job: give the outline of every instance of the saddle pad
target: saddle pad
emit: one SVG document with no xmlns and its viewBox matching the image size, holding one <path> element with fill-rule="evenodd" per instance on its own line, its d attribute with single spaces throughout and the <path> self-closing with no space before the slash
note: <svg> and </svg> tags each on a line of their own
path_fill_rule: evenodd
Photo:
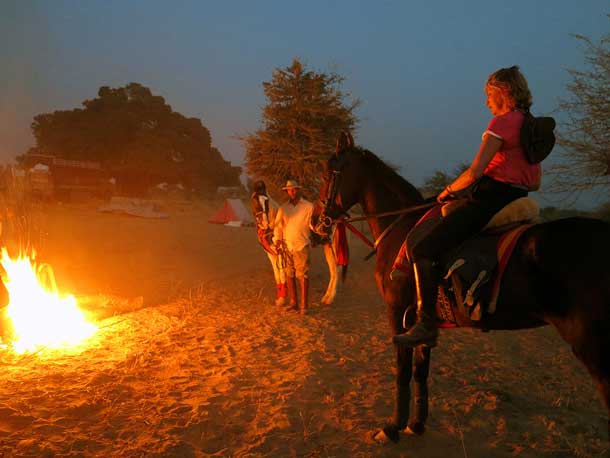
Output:
<svg viewBox="0 0 610 458">
<path fill-rule="evenodd" d="M 490 302 L 488 308 L 488 313 L 493 314 L 496 309 L 496 305 L 499 294 L 500 286 L 502 277 L 511 255 L 520 236 L 528 229 L 534 225 L 532 224 L 526 224 L 513 229 L 501 236 L 497 246 L 498 269 L 496 274 L 491 292 Z"/>
<path fill-rule="evenodd" d="M 483 229 L 483 231 L 520 222 L 530 222 L 535 220 L 539 215 L 539 206 L 536 201 L 529 197 L 522 197 L 511 202 L 495 214 Z"/>
<path fill-rule="evenodd" d="M 480 320 L 484 312 L 490 315 L 495 312 L 502 278 L 511 255 L 519 238 L 532 224 L 518 226 L 501 234 L 483 234 L 468 240 L 456 249 L 447 254 L 443 260 L 445 271 L 444 281 L 450 281 L 449 289 L 452 293 L 455 300 L 455 304 L 460 313 L 475 321 Z M 485 283 L 489 284 L 488 288 L 482 288 Z"/>
</svg>

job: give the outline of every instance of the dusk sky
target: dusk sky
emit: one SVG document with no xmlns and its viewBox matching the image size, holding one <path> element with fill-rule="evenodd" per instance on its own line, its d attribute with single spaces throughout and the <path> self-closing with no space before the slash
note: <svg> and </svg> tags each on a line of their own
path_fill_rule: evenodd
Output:
<svg viewBox="0 0 610 458">
<path fill-rule="evenodd" d="M 610 31 L 609 0 L 417 1 L 173 1 L 62 1 L 0 0 L 0 58 L 3 66 L 0 81 L 0 162 L 8 162 L 34 143 L 29 126 L 36 114 L 79 107 L 82 101 L 96 97 L 99 86 L 116 87 L 138 81 L 166 99 L 176 112 L 200 118 L 211 133 L 213 143 L 234 165 L 243 165 L 244 148 L 233 136 L 255 131 L 260 125 L 261 108 L 266 104 L 261 82 L 269 81 L 275 68 L 289 66 L 296 56 L 312 70 L 337 72 L 347 78 L 342 88 L 362 100 L 356 142 L 401 167 L 400 174 L 417 186 L 437 169 L 450 171 L 473 158 L 490 117 L 483 90 L 486 77 L 497 68 L 518 64 L 528 79 L 534 98 L 533 113 L 550 113 L 557 108 L 559 98 L 567 96 L 568 68 L 584 69 L 583 46 L 571 35 L 580 34 L 596 40 Z M 599 205 L 600 200 L 581 200 L 581 206 Z M 547 197 L 542 196 L 542 205 L 560 205 Z"/>
</svg>

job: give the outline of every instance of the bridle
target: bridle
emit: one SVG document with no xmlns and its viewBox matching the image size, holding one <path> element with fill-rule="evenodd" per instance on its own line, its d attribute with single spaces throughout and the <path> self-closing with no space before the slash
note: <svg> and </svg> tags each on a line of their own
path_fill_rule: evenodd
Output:
<svg viewBox="0 0 610 458">
<path fill-rule="evenodd" d="M 338 191 L 342 173 L 342 167 L 336 167 L 330 168 L 330 164 L 331 160 L 339 160 L 346 150 L 354 148 L 354 141 L 351 133 L 347 130 L 342 130 L 337 138 L 336 151 L 333 157 L 327 161 L 327 173 L 323 176 L 326 183 L 326 189 L 325 196 L 320 196 L 320 202 L 322 207 L 322 211 L 317 222 L 314 231 L 322 235 L 327 235 L 331 232 L 331 228 L 340 216 L 344 215 L 348 216 L 347 211 L 336 204 L 337 197 L 341 200 L 341 196 L 338 196 Z"/>
<path fill-rule="evenodd" d="M 322 211 L 314 228 L 315 232 L 321 235 L 328 235 L 333 224 L 338 220 L 341 215 L 347 215 L 347 211 L 336 205 L 336 201 L 338 193 L 342 170 L 336 169 L 331 169 L 324 179 L 326 183 L 326 191 L 324 196 L 320 196 L 320 203 L 322 207 Z M 336 213 L 336 216 L 330 216 Z"/>
<path fill-rule="evenodd" d="M 371 217 L 385 217 L 397 215 L 398 217 L 391 223 L 386 228 L 376 239 L 372 245 L 373 251 L 364 259 L 367 259 L 375 253 L 379 244 L 403 218 L 407 214 L 430 208 L 436 205 L 436 201 L 431 202 L 416 206 L 393 211 L 369 215 L 365 215 L 361 217 L 349 218 L 347 210 L 336 204 L 338 196 L 340 201 L 339 189 L 342 173 L 341 169 L 334 168 L 329 170 L 324 179 L 326 183 L 326 190 L 325 195 L 320 197 L 320 201 L 322 208 L 318 221 L 314 227 L 314 231 L 321 235 L 328 235 L 332 226 L 339 220 L 344 223 L 349 225 L 349 221 L 354 221 L 367 219 Z M 348 218 L 341 218 L 344 214 Z"/>
</svg>

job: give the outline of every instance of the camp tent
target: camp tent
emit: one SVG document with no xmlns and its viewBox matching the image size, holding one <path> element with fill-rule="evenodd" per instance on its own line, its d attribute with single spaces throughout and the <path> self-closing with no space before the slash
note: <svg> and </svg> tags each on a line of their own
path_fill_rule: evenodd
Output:
<svg viewBox="0 0 610 458">
<path fill-rule="evenodd" d="M 251 214 L 240 199 L 225 199 L 223 206 L 218 211 L 208 222 L 216 224 L 223 224 L 233 226 L 248 225 L 252 225 L 254 222 L 253 218 Z"/>
</svg>

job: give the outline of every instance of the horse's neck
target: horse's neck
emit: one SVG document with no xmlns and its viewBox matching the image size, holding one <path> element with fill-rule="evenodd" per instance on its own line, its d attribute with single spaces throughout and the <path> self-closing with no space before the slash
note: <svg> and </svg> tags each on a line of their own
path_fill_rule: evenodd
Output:
<svg viewBox="0 0 610 458">
<path fill-rule="evenodd" d="M 374 215 L 382 213 L 404 209 L 419 203 L 415 196 L 411 199 L 405 199 L 401 200 L 396 194 L 384 188 L 383 184 L 379 183 L 368 183 L 365 187 L 364 192 L 359 203 L 366 215 Z M 371 233 L 376 240 L 388 226 L 401 215 L 387 217 L 381 218 L 370 216 L 367 220 Z M 413 202 L 405 203 L 410 200 Z"/>
</svg>

